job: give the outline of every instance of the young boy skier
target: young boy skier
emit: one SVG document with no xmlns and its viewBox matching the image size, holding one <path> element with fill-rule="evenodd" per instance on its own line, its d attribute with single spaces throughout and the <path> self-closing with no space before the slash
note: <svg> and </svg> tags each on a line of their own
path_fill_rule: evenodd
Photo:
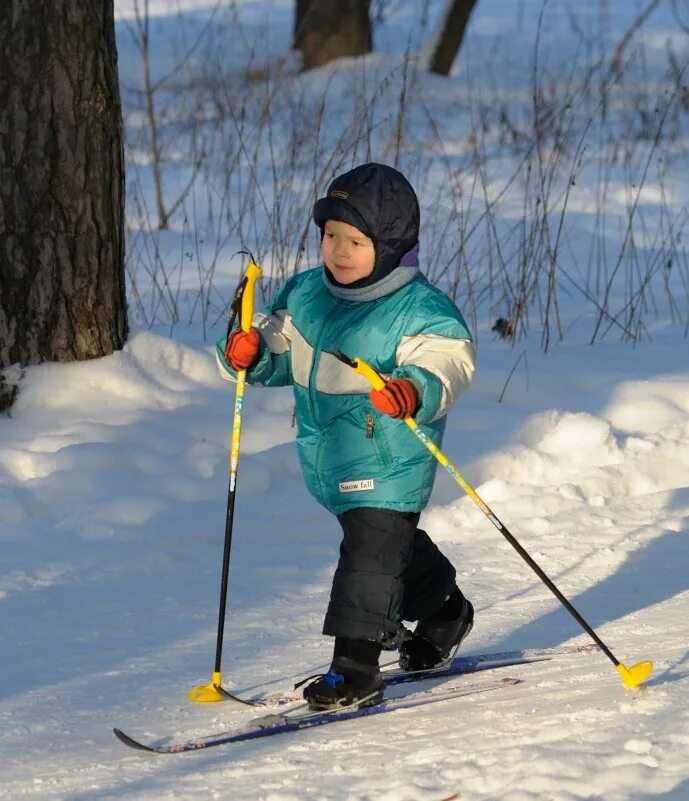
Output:
<svg viewBox="0 0 689 801">
<path fill-rule="evenodd" d="M 330 671 L 304 688 L 304 697 L 316 708 L 334 708 L 358 702 L 374 703 L 382 698 L 384 685 L 378 663 L 381 650 L 400 649 L 400 667 L 411 671 L 436 666 L 458 646 L 473 626 L 473 608 L 455 584 L 455 569 L 423 530 L 417 528 L 421 510 L 428 504 L 438 462 L 399 421 L 412 415 L 423 431 L 440 447 L 448 411 L 472 380 L 475 350 L 465 320 L 449 298 L 424 278 L 418 267 L 419 204 L 413 188 L 401 173 L 385 165 L 371 163 L 360 166 L 336 178 L 313 209 L 313 219 L 321 230 L 323 266 L 291 276 L 264 314 L 256 314 L 250 332 L 235 331 L 216 346 L 221 373 L 230 378 L 235 370 L 247 369 L 247 382 L 269 386 L 293 385 L 296 405 L 297 447 L 307 487 L 320 503 L 336 515 L 344 533 L 322 633 L 336 638 Z M 362 359 L 388 379 L 385 388 L 372 391 L 368 382 L 337 357 L 339 352 Z M 411 636 L 401 621 L 419 621 Z"/>
</svg>

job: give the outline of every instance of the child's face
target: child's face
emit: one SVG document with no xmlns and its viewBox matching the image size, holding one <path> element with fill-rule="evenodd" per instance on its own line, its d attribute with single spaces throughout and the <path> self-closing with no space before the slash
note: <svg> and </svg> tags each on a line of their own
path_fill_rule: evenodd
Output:
<svg viewBox="0 0 689 801">
<path fill-rule="evenodd" d="M 346 285 L 371 275 L 375 262 L 375 252 L 372 240 L 352 225 L 338 221 L 328 220 L 325 224 L 321 249 L 324 262 L 326 267 L 337 282 Z"/>
</svg>

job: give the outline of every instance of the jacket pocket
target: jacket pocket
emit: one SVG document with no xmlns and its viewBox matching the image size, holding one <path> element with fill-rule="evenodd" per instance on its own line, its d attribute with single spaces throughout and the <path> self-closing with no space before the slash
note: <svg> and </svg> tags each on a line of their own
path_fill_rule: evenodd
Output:
<svg viewBox="0 0 689 801">
<path fill-rule="evenodd" d="M 366 438 L 372 442 L 377 454 L 379 461 L 386 467 L 392 464 L 392 455 L 385 432 L 380 424 L 376 419 L 372 412 L 368 411 L 365 414 L 365 424 Z"/>
</svg>

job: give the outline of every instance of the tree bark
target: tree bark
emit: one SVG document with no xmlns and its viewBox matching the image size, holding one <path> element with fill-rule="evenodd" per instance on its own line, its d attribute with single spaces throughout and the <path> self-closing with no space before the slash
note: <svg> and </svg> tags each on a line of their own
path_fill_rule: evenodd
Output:
<svg viewBox="0 0 689 801">
<path fill-rule="evenodd" d="M 447 9 L 442 29 L 432 54 L 430 64 L 430 71 L 445 76 L 449 75 L 453 63 L 459 51 L 470 16 L 478 0 L 451 0 Z"/>
<path fill-rule="evenodd" d="M 305 32 L 305 28 L 308 12 L 313 3 L 313 0 L 295 0 L 295 11 L 293 32 L 292 49 L 302 51 L 303 39 Z"/>
<path fill-rule="evenodd" d="M 321 66 L 334 59 L 343 57 L 363 55 L 372 51 L 372 37 L 370 17 L 370 0 L 296 0 L 293 40 L 294 48 L 301 52 L 303 69 L 308 70 Z"/>
<path fill-rule="evenodd" d="M 17 363 L 23 366 L 48 361 L 70 361 L 100 357 L 122 347 L 127 334 L 124 264 L 124 172 L 121 116 L 112 0 L 78 3 L 71 0 L 4 0 L 0 28 L 0 370 Z"/>
</svg>

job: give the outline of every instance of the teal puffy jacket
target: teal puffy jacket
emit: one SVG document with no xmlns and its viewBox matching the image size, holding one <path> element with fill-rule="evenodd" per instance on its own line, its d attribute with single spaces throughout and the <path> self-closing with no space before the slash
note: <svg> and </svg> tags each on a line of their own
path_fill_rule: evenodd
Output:
<svg viewBox="0 0 689 801">
<path fill-rule="evenodd" d="M 266 310 L 253 319 L 261 338 L 260 359 L 247 373 L 247 382 L 269 386 L 293 385 L 296 407 L 298 453 L 308 489 L 322 505 L 336 514 L 361 506 L 388 508 L 403 512 L 418 512 L 426 506 L 433 486 L 437 461 L 402 421 L 378 413 L 369 402 L 370 383 L 333 355 L 340 351 L 351 358 L 360 357 L 383 375 L 406 378 L 415 384 L 421 404 L 414 418 L 428 436 L 440 446 L 448 410 L 471 381 L 474 369 L 474 348 L 464 319 L 452 301 L 414 269 L 412 280 L 384 296 L 364 301 L 344 299 L 330 290 L 321 267 L 292 276 Z M 224 359 L 225 338 L 217 344 L 216 352 L 222 376 L 231 379 L 235 374 Z"/>
</svg>

